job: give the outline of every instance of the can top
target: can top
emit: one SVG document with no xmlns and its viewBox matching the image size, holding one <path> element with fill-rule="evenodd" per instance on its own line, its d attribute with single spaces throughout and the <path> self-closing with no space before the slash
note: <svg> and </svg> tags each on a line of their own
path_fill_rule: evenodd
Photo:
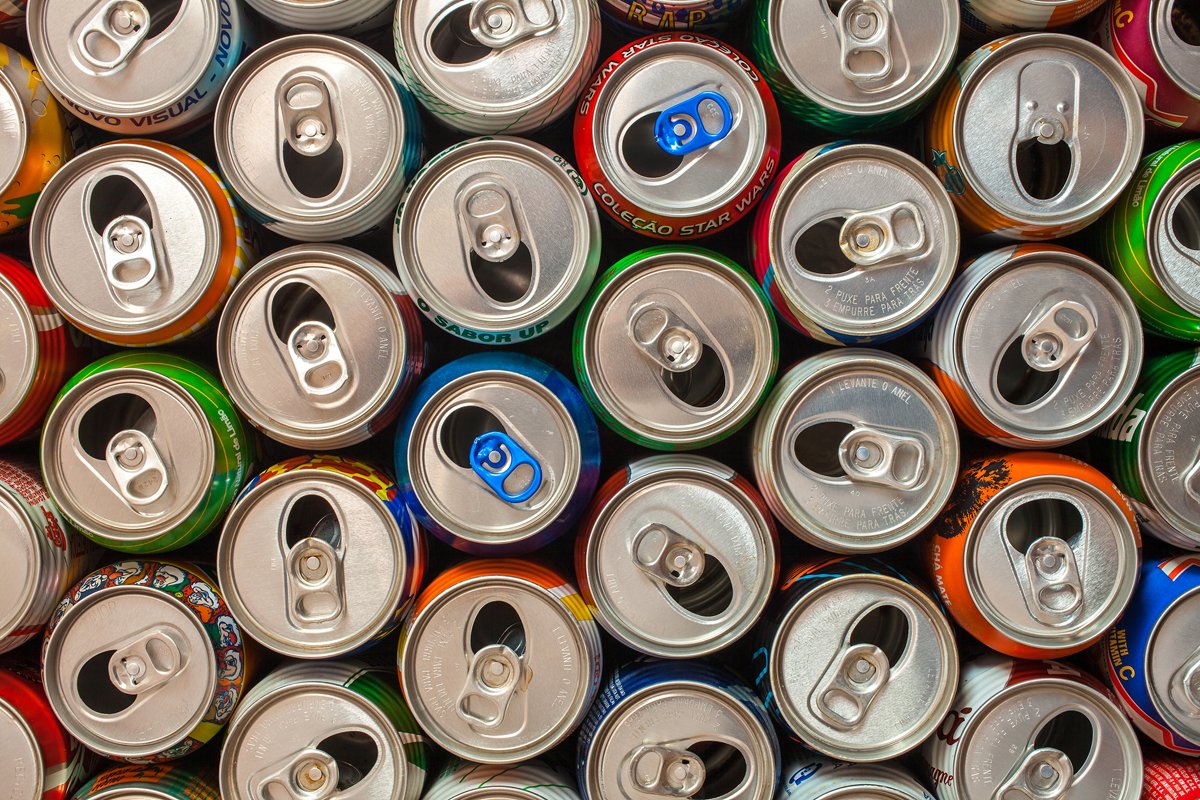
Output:
<svg viewBox="0 0 1200 800">
<path fill-rule="evenodd" d="M 44 659 L 45 688 L 57 717 L 76 738 L 102 754 L 125 759 L 151 756 L 180 742 L 196 728 L 209 709 L 216 688 L 217 668 L 210 639 L 198 616 L 177 599 L 149 586 L 126 585 L 88 595 L 67 611 L 46 643 Z"/>
<path fill-rule="evenodd" d="M 28 620 L 24 617 L 39 595 L 47 591 L 42 552 L 37 541 L 44 535 L 34 524 L 26 510 L 28 506 L 19 496 L 15 496 L 0 482 L 0 552 L 5 553 L 5 579 L 0 582 L 0 641 Z M 50 591 L 57 592 L 60 587 L 54 586 Z M 1 746 L 0 752 L 6 752 Z M 0 786 L 7 785 L 0 781 Z"/>
<path fill-rule="evenodd" d="M 1197 213 L 1197 201 L 1200 197 L 1200 160 L 1194 160 L 1185 164 L 1169 177 L 1153 204 L 1146 224 L 1150 267 L 1158 283 L 1170 298 L 1192 314 L 1200 315 L 1200 219 Z"/>
<path fill-rule="evenodd" d="M 20 290 L 2 273 L 0 273 L 0 330 L 5 331 L 6 340 L 4 346 L 0 347 L 0 423 L 15 415 L 23 404 L 32 386 L 39 367 L 39 355 L 38 322 Z M 42 318 L 48 314 L 38 314 Z"/>
<path fill-rule="evenodd" d="M 16 176 L 24 160 L 28 139 L 28 121 L 23 100 L 7 75 L 0 72 L 0 187 L 8 187 Z M 45 98 L 38 101 L 45 102 Z"/>
<path fill-rule="evenodd" d="M 337 657 L 368 643 L 393 620 L 399 600 L 411 579 L 409 558 L 399 525 L 381 500 L 362 483 L 346 475 L 323 469 L 281 474 L 241 496 L 228 516 L 218 545 L 217 574 L 234 617 L 251 636 L 278 653 L 299 658 Z"/>
<path fill-rule="evenodd" d="M 898 578 L 880 574 L 857 574 L 832 578 L 805 593 L 787 610 L 775 632 L 769 658 L 771 688 L 784 720 L 805 742 L 829 756 L 858 761 L 881 761 L 907 752 L 927 738 L 950 706 L 958 685 L 958 658 L 953 629 L 936 603 L 926 594 Z"/>
<path fill-rule="evenodd" d="M 1188 535 L 1194 541 L 1200 541 L 1200 471 L 1196 468 L 1200 461 L 1200 437 L 1185 432 L 1197 430 L 1196 421 L 1200 405 L 1200 363 L 1193 362 L 1192 366 L 1171 380 L 1150 407 L 1144 420 L 1138 446 L 1138 472 L 1142 486 L 1152 507 L 1166 518 L 1172 526 Z"/>
<path fill-rule="evenodd" d="M 227 243 L 222 240 L 219 215 L 207 188 L 192 168 L 161 148 L 134 142 L 118 142 L 99 146 L 70 160 L 56 173 L 41 194 L 30 223 L 31 257 L 38 276 L 56 306 L 69 318 L 87 329 L 110 335 L 131 335 L 165 328 L 189 313 L 209 290 Z"/>
<path fill-rule="evenodd" d="M 776 0 L 769 5 L 767 24 L 771 49 L 788 82 L 826 108 L 853 115 L 875 115 L 894 111 L 915 103 L 939 84 L 956 53 L 960 20 L 958 4 L 936 0 L 895 3 L 880 0 L 848 0 L 838 8 L 821 0 Z"/>
<path fill-rule="evenodd" d="M 1200 659 L 1200 590 L 1192 589 L 1175 600 L 1159 617 L 1150 634 L 1146 657 L 1147 685 L 1154 708 L 1159 711 L 1172 729 L 1191 741 L 1200 740 L 1200 672 L 1195 668 Z"/>
<path fill-rule="evenodd" d="M 954 113 L 953 140 L 959 166 L 970 185 L 989 205 L 1008 217 L 1047 226 L 1072 224 L 1100 213 L 1112 203 L 1128 183 L 1140 159 L 1143 136 L 1142 104 L 1131 79 L 1114 58 L 1092 43 L 1074 36 L 1054 33 L 1030 33 L 1010 37 L 966 75 Z"/>
<path fill-rule="evenodd" d="M 165 377 L 139 368 L 118 368 L 92 374 L 71 388 L 56 404 L 45 422 L 41 448 L 45 482 L 64 513 L 88 532 L 129 545 L 148 542 L 172 530 L 207 499 L 216 455 L 213 434 L 203 410 L 185 388 Z"/>
<path fill-rule="evenodd" d="M 403 114 L 394 69 L 364 45 L 342 37 L 318 34 L 300 34 L 279 38 L 255 50 L 235 69 L 219 98 L 214 120 L 215 146 L 221 171 L 239 197 L 266 218 L 291 224 L 322 223 L 347 218 L 376 200 L 403 160 L 408 121 Z"/>
<path fill-rule="evenodd" d="M 1149 27 L 1155 55 L 1159 63 L 1174 83 L 1191 96 L 1193 102 L 1200 101 L 1200 73 L 1197 69 L 1195 26 L 1199 20 L 1195 16 L 1195 8 L 1184 0 L 1153 0 L 1150 4 L 1152 16 Z"/>
<path fill-rule="evenodd" d="M 4 786 L 7 796 L 16 800 L 29 800 L 42 797 L 44 789 L 44 763 L 39 743 L 29 724 L 13 706 L 0 698 L 0 752 L 4 753 L 4 758 L 0 763 L 0 786 Z"/>
<path fill-rule="evenodd" d="M 913 325 L 936 305 L 951 281 L 959 261 L 959 226 L 950 198 L 933 174 L 915 159 L 893 148 L 871 144 L 853 143 L 822 150 L 814 159 L 787 171 L 772 202 L 767 237 L 775 279 L 789 304 L 798 307 L 804 318 L 838 334 L 871 337 L 897 332 Z"/>
<path fill-rule="evenodd" d="M 480 139 L 457 145 L 432 160 L 411 184 L 403 202 L 394 240 L 398 270 L 410 293 L 468 326 L 483 331 L 512 331 L 542 321 L 579 292 L 581 284 L 589 284 L 599 258 L 600 230 L 594 203 L 573 168 L 564 168 L 562 159 L 541 145 L 522 139 L 499 137 Z"/>
<path fill-rule="evenodd" d="M 239 55 L 219 33 L 230 25 L 228 4 L 224 13 L 218 0 L 182 0 L 165 8 L 156 7 L 157 13 L 136 0 L 30 0 L 26 12 L 29 47 L 40 74 L 55 91 L 97 115 L 127 117 L 154 113 L 191 97 L 214 69 L 222 69 Z"/>
<path fill-rule="evenodd" d="M 1092 484 L 1064 475 L 1045 475 L 1014 482 L 997 493 L 980 512 L 967 534 L 963 563 L 968 590 L 986 620 L 1007 637 L 1029 647 L 1052 650 L 1077 648 L 1101 635 L 1119 616 L 1133 592 L 1139 557 L 1137 539 L 1127 516 L 1111 497 Z"/>
</svg>

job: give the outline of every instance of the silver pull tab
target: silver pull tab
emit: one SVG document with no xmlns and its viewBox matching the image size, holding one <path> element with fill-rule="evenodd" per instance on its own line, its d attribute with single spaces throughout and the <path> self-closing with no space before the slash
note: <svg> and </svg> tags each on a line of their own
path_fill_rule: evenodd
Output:
<svg viewBox="0 0 1200 800">
<path fill-rule="evenodd" d="M 300 386 L 309 396 L 322 397 L 335 393 L 343 387 L 349 379 L 348 365 L 342 353 L 335 331 L 325 323 L 313 320 L 300 323 L 288 336 L 288 354 Z"/>
<path fill-rule="evenodd" d="M 1067 796 L 1074 779 L 1074 767 L 1065 754 L 1054 748 L 1031 749 L 1016 765 L 1013 770 L 1000 786 L 993 796 L 997 800 L 1061 800 Z"/>
<path fill-rule="evenodd" d="M 657 795 L 683 798 L 690 797 L 700 790 L 706 778 L 706 771 L 703 761 L 691 751 L 659 745 L 644 745 L 636 748 L 628 755 L 629 772 L 634 784 L 644 792 Z"/>
<path fill-rule="evenodd" d="M 299 800 L 321 800 L 336 793 L 340 777 L 337 761 L 330 755 L 316 748 L 307 748 L 291 755 L 267 768 L 251 778 L 251 795 L 258 800 L 279 800 L 283 797 Z"/>
<path fill-rule="evenodd" d="M 457 196 L 457 208 L 459 216 L 469 233 L 471 249 L 481 258 L 490 262 L 503 262 L 515 253 L 521 242 L 520 230 L 513 211 L 513 201 L 509 191 L 494 181 L 484 179 L 473 182 L 459 192 Z"/>
<path fill-rule="evenodd" d="M 654 523 L 644 527 L 633 538 L 630 547 L 634 565 L 655 579 L 676 587 L 685 587 L 693 584 L 703 575 L 704 561 L 704 551 L 700 546 L 664 525 Z"/>
<path fill-rule="evenodd" d="M 1083 607 L 1083 585 L 1075 554 L 1069 543 L 1058 537 L 1046 536 L 1033 541 L 1023 556 L 1023 568 L 1025 580 L 1018 581 L 1026 595 L 1026 604 L 1032 616 L 1044 624 L 1057 626 L 1070 623 Z"/>
<path fill-rule="evenodd" d="M 1075 71 L 1064 63 L 1051 60 L 1031 62 L 1021 70 L 1018 84 L 1019 121 L 1013 148 L 1024 142 L 1035 140 L 1043 144 L 1050 145 L 1073 140 L 1075 127 L 1075 109 L 1071 105 L 1077 93 L 1077 77 Z"/>
<path fill-rule="evenodd" d="M 851 729 L 860 723 L 877 695 L 890 678 L 890 663 L 885 653 L 876 645 L 869 643 L 851 644 L 847 641 L 819 680 L 809 698 L 809 709 L 819 718 L 838 729 Z"/>
<path fill-rule="evenodd" d="M 497 727 L 503 720 L 508 707 L 517 691 L 528 684 L 524 659 L 508 646 L 503 644 L 494 644 L 482 648 L 472 654 L 466 683 L 457 703 L 458 714 L 473 728 L 491 729 Z"/>
<path fill-rule="evenodd" d="M 343 586 L 343 565 L 341 556 L 329 542 L 315 537 L 309 537 L 298 542 L 287 551 L 285 576 L 288 614 L 299 627 L 307 627 L 322 624 L 341 617 L 345 606 L 345 594 Z"/>
<path fill-rule="evenodd" d="M 494 49 L 503 49 L 531 37 L 549 32 L 557 27 L 558 21 L 555 6 L 550 0 L 478 0 L 472 7 L 469 19 L 470 31 L 481 44 Z"/>
<path fill-rule="evenodd" d="M 838 11 L 841 52 L 841 70 L 846 78 L 855 83 L 867 83 L 887 77 L 892 71 L 893 63 L 890 45 L 890 30 L 892 23 L 892 14 L 888 4 L 879 0 L 847 0 Z"/>
<path fill-rule="evenodd" d="M 845 437 L 838 448 L 838 458 L 843 470 L 852 480 L 882 485 L 906 491 L 915 488 L 924 481 L 926 450 L 925 446 L 918 438 L 867 426 L 854 427 Z"/>
<path fill-rule="evenodd" d="M 116 649 L 109 659 L 109 676 L 114 686 L 124 694 L 139 695 L 169 681 L 182 670 L 186 660 L 184 653 L 173 637 L 168 632 L 161 630 L 151 630 Z"/>
<path fill-rule="evenodd" d="M 886 207 L 858 212 L 847 217 L 841 228 L 839 242 L 842 251 L 851 262 L 863 267 L 876 265 L 889 260 L 911 256 L 922 252 L 926 245 L 925 226 L 920 208 L 908 201 L 902 201 Z"/>
<path fill-rule="evenodd" d="M 158 271 L 158 262 L 154 249 L 153 231 L 150 225 L 138 216 L 124 215 L 111 220 L 102 233 L 102 258 L 107 280 L 112 288 L 119 291 L 128 292 L 143 288 L 154 279 Z"/>
<path fill-rule="evenodd" d="M 702 344 L 697 333 L 672 311 L 664 306 L 653 302 L 635 306 L 630 315 L 629 333 L 632 339 L 644 355 L 657 365 L 670 372 L 684 372 L 696 366 L 702 354 Z"/>
<path fill-rule="evenodd" d="M 1074 301 L 1059 301 L 1038 316 L 1022 336 L 1022 352 L 1025 361 L 1031 369 L 1043 372 L 1057 371 L 1071 363 L 1094 337 L 1097 327 L 1094 315 L 1088 308 Z"/>
<path fill-rule="evenodd" d="M 150 12 L 142 3 L 135 0 L 111 0 L 101 6 L 96 13 L 79 27 L 75 42 L 77 51 L 87 63 L 98 70 L 111 71 L 123 65 L 149 34 L 151 18 Z"/>
<path fill-rule="evenodd" d="M 336 142 L 337 135 L 330 94 L 324 81 L 315 75 L 302 74 L 293 76 L 281 83 L 277 97 L 277 105 L 286 141 L 296 152 L 306 156 L 314 157 L 324 154 Z"/>
<path fill-rule="evenodd" d="M 106 463 L 122 497 L 131 507 L 139 508 L 153 503 L 162 497 L 169 485 L 168 471 L 152 440 L 141 430 L 129 429 L 117 433 L 109 442 L 105 454 Z"/>
<path fill-rule="evenodd" d="M 1171 676 L 1168 692 L 1173 705 L 1186 716 L 1192 718 L 1200 718 L 1200 648 L 1197 648 Z"/>
</svg>

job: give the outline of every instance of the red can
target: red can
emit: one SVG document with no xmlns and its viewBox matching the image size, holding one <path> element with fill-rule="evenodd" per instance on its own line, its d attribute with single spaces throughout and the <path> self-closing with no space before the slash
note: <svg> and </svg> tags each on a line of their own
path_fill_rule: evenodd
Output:
<svg viewBox="0 0 1200 800">
<path fill-rule="evenodd" d="M 1144 766 L 1142 800 L 1200 800 L 1200 763 L 1196 759 L 1183 756 L 1160 749 L 1143 746 Z"/>
</svg>

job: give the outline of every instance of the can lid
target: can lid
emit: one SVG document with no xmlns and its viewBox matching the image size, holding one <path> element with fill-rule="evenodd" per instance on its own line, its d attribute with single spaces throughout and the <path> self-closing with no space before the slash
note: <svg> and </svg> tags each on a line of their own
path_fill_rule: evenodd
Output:
<svg viewBox="0 0 1200 800">
<path fill-rule="evenodd" d="M 33 800 L 43 795 L 45 767 L 37 738 L 28 723 L 12 705 L 0 698 L 0 752 L 4 753 L 4 759 L 0 761 L 0 785 L 4 786 L 7 796 L 16 800 Z"/>
<path fill-rule="evenodd" d="M 203 410 L 188 391 L 168 378 L 146 370 L 129 367 L 98 372 L 79 382 L 60 398 L 45 421 L 41 448 L 44 479 L 51 494 L 66 516 L 89 533 L 127 545 L 148 542 L 172 530 L 206 500 L 211 485 L 216 453 L 212 430 Z"/>
<path fill-rule="evenodd" d="M 953 700 L 958 684 L 958 656 L 952 627 L 936 603 L 924 593 L 898 578 L 877 574 L 856 574 L 829 579 L 800 597 L 786 612 L 775 632 L 770 655 L 770 685 L 784 720 L 805 742 L 826 755 L 858 761 L 879 761 L 903 754 L 924 741 L 940 723 Z"/>
<path fill-rule="evenodd" d="M 1123 191 L 1139 162 L 1143 137 L 1143 107 L 1130 77 L 1116 60 L 1094 44 L 1069 34 L 1031 33 L 1010 37 L 967 76 L 953 115 L 953 140 L 959 166 L 971 187 L 990 205 L 1007 217 L 1048 226 L 1072 224 L 1099 215 Z"/>
<path fill-rule="evenodd" d="M 1150 632 L 1146 657 L 1147 685 L 1154 708 L 1159 711 L 1172 729 L 1193 742 L 1200 738 L 1200 590 L 1192 589 L 1174 600 L 1160 616 Z"/>
<path fill-rule="evenodd" d="M 1166 518 L 1173 527 L 1188 535 L 1193 541 L 1200 541 L 1200 437 L 1183 433 L 1197 430 L 1200 417 L 1200 364 L 1194 364 L 1165 386 L 1143 420 L 1137 455 L 1140 481 L 1152 507 Z"/>
<path fill-rule="evenodd" d="M 1184 0 L 1152 0 L 1150 5 L 1153 16 L 1150 22 L 1149 32 L 1156 58 L 1173 82 L 1191 97 L 1192 102 L 1200 101 L 1200 73 L 1197 69 L 1197 27 L 1200 23 L 1194 6 Z"/>
<path fill-rule="evenodd" d="M 1016 481 L 1000 491 L 983 507 L 967 535 L 963 559 L 969 593 L 985 618 L 1006 637 L 1029 647 L 1049 650 L 1078 648 L 1101 635 L 1119 616 L 1133 592 L 1139 555 L 1136 534 L 1124 512 L 1109 495 L 1085 481 L 1061 475 L 1047 475 Z"/>
<path fill-rule="evenodd" d="M 718 437 L 739 427 L 754 411 L 773 377 L 776 360 L 777 334 L 773 317 L 750 278 L 726 260 L 705 250 L 654 250 L 601 282 L 578 338 L 576 349 L 593 392 L 603 407 L 621 426 L 639 436 L 675 445 L 691 445 Z"/>
<path fill-rule="evenodd" d="M 12 183 L 23 163 L 28 141 L 28 121 L 23 100 L 7 75 L 0 71 L 0 187 L 7 187 Z"/>
<path fill-rule="evenodd" d="M 255 426 L 281 442 L 307 450 L 342 447 L 362 441 L 370 432 L 367 424 L 385 408 L 398 389 L 409 362 L 407 356 L 411 345 L 395 297 L 404 293 L 399 280 L 378 261 L 358 251 L 335 245 L 300 245 L 280 251 L 258 263 L 234 289 L 219 322 L 217 352 L 221 376 L 236 406 Z"/>
<path fill-rule="evenodd" d="M 850 349 L 820 354 L 801 362 L 781 379 L 761 412 L 755 433 L 754 459 L 767 500 L 780 508 L 775 512 L 788 528 L 815 546 L 842 552 L 883 550 L 909 540 L 925 528 L 943 508 L 957 480 L 959 441 L 953 413 L 934 383 L 912 364 L 881 350 Z"/>
<path fill-rule="evenodd" d="M 57 717 L 76 738 L 100 753 L 117 758 L 138 758 L 153 755 L 180 742 L 194 730 L 208 711 L 215 691 L 217 665 L 212 653 L 212 643 L 198 616 L 175 598 L 150 587 L 125 585 L 86 596 L 64 614 L 46 644 L 44 659 L 45 688 Z"/>
<path fill-rule="evenodd" d="M 845 335 L 872 337 L 898 332 L 912 326 L 937 304 L 958 267 L 959 225 L 949 196 L 931 172 L 910 156 L 885 146 L 855 143 L 824 150 L 812 160 L 787 171 L 772 202 L 768 232 L 768 248 L 776 282 L 788 302 L 817 327 Z"/>
<path fill-rule="evenodd" d="M 4 484 L 0 481 L 0 552 L 5 553 L 5 579 L 0 582 L 0 641 L 19 627 L 29 623 L 26 616 L 39 594 L 60 591 L 59 587 L 46 587 L 43 571 L 46 567 L 38 541 L 42 535 L 28 515 L 25 502 L 18 497 L 14 497 Z M 40 624 L 46 620 L 34 620 L 33 624 Z M 0 779 L 0 786 L 7 785 Z M 0 752 L 8 752 L 1 746 Z"/>
<path fill-rule="evenodd" d="M 562 159 L 535 142 L 506 137 L 473 140 L 445 151 L 426 166 L 407 191 L 395 231 L 395 254 L 400 275 L 410 293 L 460 324 L 482 331 L 513 331 L 532 325 L 563 309 L 565 316 L 592 283 L 600 253 L 599 219 L 591 196 L 577 184 L 578 174 L 559 165 Z"/>
<path fill-rule="evenodd" d="M 1151 270 L 1158 283 L 1170 298 L 1191 313 L 1200 315 L 1200 216 L 1197 204 L 1200 199 L 1200 160 L 1193 160 L 1183 165 L 1170 176 L 1151 209 L 1146 225 Z"/>
<path fill-rule="evenodd" d="M 0 348 L 0 422 L 6 421 L 19 411 L 32 386 L 39 367 L 40 359 L 37 320 L 21 292 L 4 274 L 0 273 L 0 329 L 6 332 L 6 345 Z"/>
<path fill-rule="evenodd" d="M 72 321 L 89 330 L 113 336 L 152 332 L 167 327 L 192 311 L 210 287 L 227 242 L 221 240 L 219 214 L 204 184 L 188 165 L 163 149 L 134 142 L 119 142 L 99 146 L 69 161 L 51 180 L 40 197 L 31 222 L 31 258 L 38 276 L 55 305 Z"/>
<path fill-rule="evenodd" d="M 879 115 L 914 105 L 940 83 L 956 53 L 960 16 L 957 4 L 939 0 L 893 3 L 882 0 L 848 0 L 839 7 L 820 0 L 776 0 L 769 5 L 767 27 L 771 50 L 788 82 L 821 105 L 846 114 Z"/>
</svg>

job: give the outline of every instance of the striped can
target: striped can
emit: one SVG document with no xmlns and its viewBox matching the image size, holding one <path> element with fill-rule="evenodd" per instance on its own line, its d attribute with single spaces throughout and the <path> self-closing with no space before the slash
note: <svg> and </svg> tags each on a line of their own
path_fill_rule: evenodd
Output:
<svg viewBox="0 0 1200 800">
<path fill-rule="evenodd" d="M 786 760 L 776 800 L 846 800 L 857 797 L 866 800 L 936 800 L 921 784 L 898 764 L 864 764 L 840 761 L 811 753 L 801 752 Z"/>
<path fill-rule="evenodd" d="M 271 22 L 289 31 L 305 31 L 333 33 L 349 36 L 354 36 L 371 32 L 388 25 L 392 22 L 395 0 L 289 0 L 245 0 L 246 4 Z"/>
<path fill-rule="evenodd" d="M 1022 31 L 1057 29 L 1080 20 L 1102 6 L 1108 0 L 960 0 L 964 35 L 972 35 L 976 38 L 992 38 Z"/>
<path fill-rule="evenodd" d="M 221 800 L 216 783 L 216 779 L 211 768 L 202 767 L 196 770 L 196 765 L 155 764 L 151 765 L 128 765 L 113 767 L 99 774 L 76 793 L 73 800 L 169 800 Z"/>
<path fill-rule="evenodd" d="M 498 796 L 511 800 L 580 800 L 574 777 L 563 770 L 539 760 L 528 761 L 516 764 L 482 765 L 451 757 L 423 795 L 421 800 L 492 800 Z"/>
<path fill-rule="evenodd" d="M 17 33 L 23 35 L 24 31 L 24 24 L 25 8 L 27 0 L 0 0 L 0 33 L 6 34 Z"/>
<path fill-rule="evenodd" d="M 1157 749 L 1145 748 L 1144 753 L 1143 793 L 1142 800 L 1200 800 L 1200 763 L 1195 759 L 1167 753 Z"/>
</svg>

